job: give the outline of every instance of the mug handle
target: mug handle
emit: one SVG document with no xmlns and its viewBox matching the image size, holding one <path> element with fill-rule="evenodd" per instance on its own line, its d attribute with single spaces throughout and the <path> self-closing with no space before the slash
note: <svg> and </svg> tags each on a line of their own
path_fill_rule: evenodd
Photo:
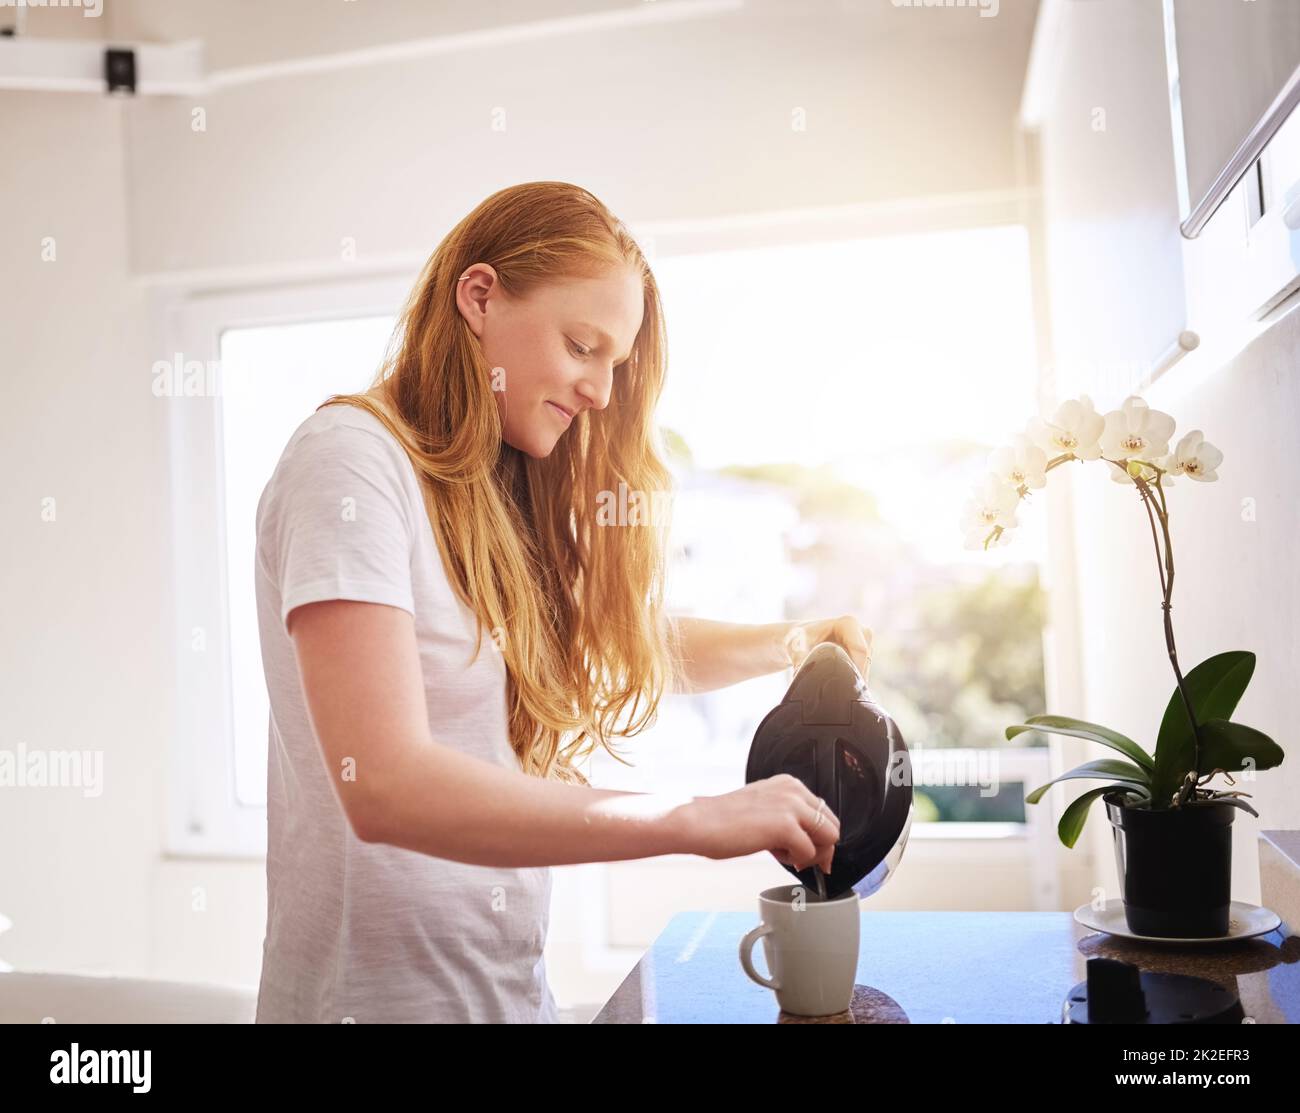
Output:
<svg viewBox="0 0 1300 1113">
<path fill-rule="evenodd" d="M 774 929 L 770 924 L 763 923 L 750 930 L 741 940 L 739 950 L 740 961 L 745 972 L 753 981 L 769 989 L 776 990 L 780 988 L 780 984 L 775 978 L 769 979 L 760 975 L 754 967 L 752 953 L 754 945 L 761 936 L 772 933 Z"/>
</svg>

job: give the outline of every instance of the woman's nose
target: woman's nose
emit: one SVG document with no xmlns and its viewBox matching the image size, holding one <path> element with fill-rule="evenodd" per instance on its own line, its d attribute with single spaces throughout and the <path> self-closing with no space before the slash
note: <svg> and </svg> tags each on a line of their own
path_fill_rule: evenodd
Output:
<svg viewBox="0 0 1300 1113">
<path fill-rule="evenodd" d="M 612 388 L 613 371 L 611 366 L 607 373 L 584 376 L 577 385 L 578 393 L 592 409 L 602 410 L 607 406 Z"/>
</svg>

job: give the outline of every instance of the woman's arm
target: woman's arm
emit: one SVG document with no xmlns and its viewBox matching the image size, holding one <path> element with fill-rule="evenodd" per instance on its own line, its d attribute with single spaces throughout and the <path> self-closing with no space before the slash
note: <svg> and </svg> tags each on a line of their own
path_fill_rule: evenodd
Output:
<svg viewBox="0 0 1300 1113">
<path fill-rule="evenodd" d="M 674 690 L 687 693 L 705 692 L 786 668 L 797 667 L 812 648 L 823 641 L 832 641 L 843 646 L 866 678 L 870 665 L 872 633 L 851 616 L 805 622 L 780 622 L 765 624 L 736 624 L 685 616 L 669 616 L 670 643 L 686 686 Z"/>
<path fill-rule="evenodd" d="M 685 684 L 675 690 L 684 693 L 706 692 L 789 667 L 792 660 L 787 642 L 795 623 L 736 624 L 689 616 L 669 616 L 670 642 Z"/>
<path fill-rule="evenodd" d="M 472 756 L 431 738 L 412 616 L 398 607 L 334 599 L 296 607 L 287 617 L 309 713 L 329 775 L 357 837 L 471 864 L 520 867 L 621 860 L 684 852 L 725 859 L 766 850 L 801 869 L 817 861 L 827 870 L 840 832 L 838 820 L 807 788 L 793 777 L 772 777 L 719 796 L 643 794 L 546 781 Z"/>
</svg>

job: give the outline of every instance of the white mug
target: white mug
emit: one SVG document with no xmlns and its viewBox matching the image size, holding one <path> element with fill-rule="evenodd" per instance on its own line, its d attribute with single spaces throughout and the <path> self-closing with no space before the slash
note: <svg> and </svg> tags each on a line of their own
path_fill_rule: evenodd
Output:
<svg viewBox="0 0 1300 1113">
<path fill-rule="evenodd" d="M 850 1007 L 857 969 L 860 933 L 860 897 L 851 889 L 831 900 L 822 900 L 799 883 L 764 890 L 758 897 L 761 923 L 745 934 L 738 950 L 743 969 L 752 980 L 774 991 L 781 1009 L 793 1015 L 822 1016 L 843 1012 Z M 754 944 L 761 936 L 770 978 L 765 978 L 755 970 L 752 953 Z"/>
</svg>

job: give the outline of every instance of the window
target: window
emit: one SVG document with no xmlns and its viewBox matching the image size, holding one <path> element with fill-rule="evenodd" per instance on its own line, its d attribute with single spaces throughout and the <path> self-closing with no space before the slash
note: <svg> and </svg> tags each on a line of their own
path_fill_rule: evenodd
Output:
<svg viewBox="0 0 1300 1113">
<path fill-rule="evenodd" d="M 1044 552 L 1044 515 L 1024 509 L 1014 545 L 984 553 L 965 551 L 956 524 L 969 487 L 982 473 L 985 456 L 1035 411 L 1037 380 L 1026 230 L 1009 225 L 924 235 L 861 239 L 674 257 L 655 265 L 668 316 L 672 364 L 659 416 L 678 452 L 670 605 L 676 611 L 743 623 L 857 614 L 876 634 L 870 688 L 902 730 L 932 786 L 916 785 L 917 823 L 990 824 L 1002 833 L 1027 822 L 1024 779 L 1046 773 L 1044 737 L 1027 733 L 1008 744 L 1004 726 L 1044 711 L 1043 600 L 1037 569 Z M 742 786 L 748 747 L 759 722 L 790 684 L 788 671 L 710 693 L 668 698 L 659 725 L 619 749 L 635 766 L 629 769 L 602 752 L 592 756 L 592 772 L 604 786 L 720 793 Z"/>
<path fill-rule="evenodd" d="M 176 353 L 175 389 L 163 391 L 158 403 L 169 407 L 171 511 L 174 524 L 175 695 L 171 777 L 165 846 L 168 854 L 259 858 L 265 854 L 268 703 L 261 663 L 253 579 L 256 505 L 291 433 L 329 394 L 365 390 L 380 365 L 395 317 L 413 279 L 381 279 L 248 293 L 189 296 L 167 307 L 165 351 Z M 209 369 L 200 377 L 187 374 L 191 366 Z M 201 390 L 187 389 L 201 378 Z"/>
<path fill-rule="evenodd" d="M 262 667 L 255 598 L 254 566 L 256 507 L 291 433 L 331 394 L 365 391 L 374 377 L 395 322 L 394 317 L 371 317 L 225 330 L 220 337 L 222 453 L 232 681 L 231 691 L 236 799 L 240 805 L 265 807 L 269 704 Z"/>
<path fill-rule="evenodd" d="M 1005 725 L 1042 710 L 1041 611 L 1036 569 L 1043 550 L 1043 514 L 1026 514 L 1014 545 L 982 554 L 963 550 L 957 512 L 986 454 L 1033 411 L 1036 379 L 1025 230 L 1010 225 L 921 235 L 864 238 L 675 256 L 654 263 L 669 320 L 672 366 L 658 418 L 678 450 L 670 605 L 675 611 L 746 623 L 858 613 L 877 631 L 871 687 L 914 748 L 932 752 L 947 783 L 918 798 L 918 819 L 986 835 L 1025 828 L 1015 802 L 1038 776 L 1041 737 L 1002 740 Z M 219 398 L 173 398 L 178 645 L 202 646 L 178 659 L 177 775 L 169 842 L 176 853 L 264 853 L 267 708 L 253 593 L 254 514 L 258 498 L 291 432 L 328 394 L 363 389 L 374 375 L 409 280 L 360 286 L 198 299 L 180 311 L 175 350 L 221 363 Z M 789 684 L 789 675 L 772 675 L 711 693 L 666 699 L 656 728 L 621 745 L 634 769 L 598 753 L 590 770 L 600 785 L 720 793 L 740 786 L 753 729 Z M 991 746 L 1007 751 L 1003 790 L 954 784 L 949 771 Z"/>
<path fill-rule="evenodd" d="M 1060 900 L 1055 825 L 1049 806 L 1025 806 L 1023 796 L 1050 778 L 1046 738 L 1026 732 L 1008 743 L 1004 727 L 1044 710 L 1044 602 L 1038 573 L 1046 551 L 1046 513 L 1025 508 L 1014 544 L 987 552 L 967 552 L 958 525 L 961 506 L 993 450 L 1037 410 L 1038 382 L 1027 230 L 1009 223 L 917 235 L 855 238 L 675 255 L 653 263 L 667 315 L 671 364 L 658 418 L 667 431 L 678 489 L 673 513 L 669 603 L 672 611 L 741 623 L 858 615 L 875 630 L 870 690 L 899 724 L 914 759 L 916 816 L 899 878 L 870 899 L 874 907 L 1056 907 Z M 687 908 L 752 910 L 755 893 L 790 877 L 766 852 L 719 862 L 685 855 L 558 868 L 548 963 L 555 985 L 605 983 L 607 996 L 675 912 Z M 588 770 L 599 787 L 700 796 L 741 788 L 754 731 L 791 682 L 789 670 L 708 693 L 666 697 L 656 726 L 615 746 L 630 768 L 598 749 Z"/>
</svg>

